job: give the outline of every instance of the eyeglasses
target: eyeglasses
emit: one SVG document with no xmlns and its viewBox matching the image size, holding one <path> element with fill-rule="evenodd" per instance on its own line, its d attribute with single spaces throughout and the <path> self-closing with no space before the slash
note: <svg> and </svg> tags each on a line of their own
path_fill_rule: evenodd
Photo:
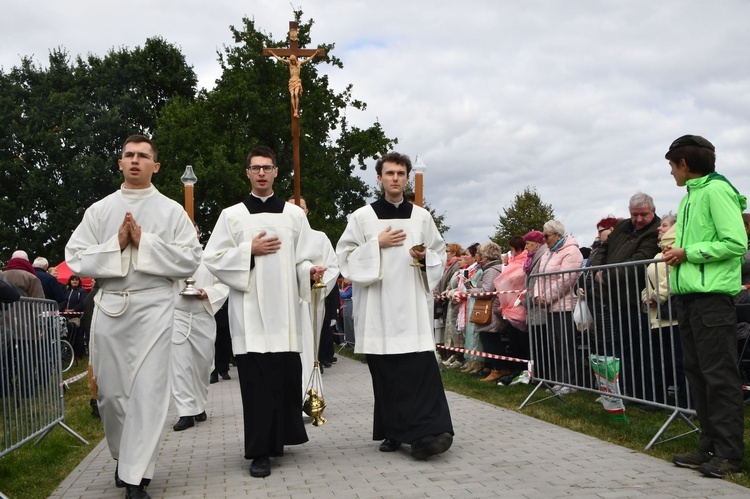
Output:
<svg viewBox="0 0 750 499">
<path fill-rule="evenodd" d="M 275 167 L 274 165 L 251 165 L 246 168 L 248 169 L 253 173 L 259 173 L 262 168 L 265 173 L 269 173 L 272 172 Z"/>
<path fill-rule="evenodd" d="M 543 238 L 546 240 L 553 235 L 551 234 L 543 234 Z"/>
<path fill-rule="evenodd" d="M 598 229 L 598 231 L 597 231 L 599 234 L 604 233 L 602 232 L 609 230 L 613 230 L 610 228 L 601 228 L 603 229 Z"/>
<path fill-rule="evenodd" d="M 126 159 L 131 159 L 135 157 L 136 156 L 140 159 L 147 160 L 151 160 L 152 156 L 144 152 L 137 152 L 127 151 L 129 152 L 124 152 L 122 156 Z"/>
</svg>

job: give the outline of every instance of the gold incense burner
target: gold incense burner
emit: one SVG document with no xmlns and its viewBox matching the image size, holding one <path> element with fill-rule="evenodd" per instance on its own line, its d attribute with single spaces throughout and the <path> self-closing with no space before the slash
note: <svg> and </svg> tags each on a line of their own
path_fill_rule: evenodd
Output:
<svg viewBox="0 0 750 499">
<path fill-rule="evenodd" d="M 320 396 L 315 388 L 310 388 L 307 392 L 308 396 L 304 402 L 302 411 L 313 419 L 312 426 L 321 426 L 327 422 L 327 419 L 323 415 L 326 405 L 324 398 Z"/>
</svg>

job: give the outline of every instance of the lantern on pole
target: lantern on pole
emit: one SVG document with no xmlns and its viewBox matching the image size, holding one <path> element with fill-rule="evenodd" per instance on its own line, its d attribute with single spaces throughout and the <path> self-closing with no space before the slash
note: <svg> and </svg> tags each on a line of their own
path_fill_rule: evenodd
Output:
<svg viewBox="0 0 750 499">
<path fill-rule="evenodd" d="M 423 206 L 423 175 L 427 168 L 421 157 L 418 154 L 413 168 L 415 175 L 415 204 L 418 206 Z"/>
<path fill-rule="evenodd" d="M 194 190 L 193 186 L 198 181 L 191 165 L 187 165 L 183 174 L 181 180 L 185 188 L 185 209 L 191 221 L 195 224 L 194 213 Z M 180 295 L 187 296 L 200 296 L 201 292 L 194 287 L 196 280 L 191 276 L 185 279 L 186 286 L 180 293 Z"/>
<path fill-rule="evenodd" d="M 185 188 L 185 209 L 190 219 L 194 222 L 194 190 L 193 186 L 198 181 L 191 165 L 187 165 L 183 174 L 181 180 Z"/>
</svg>

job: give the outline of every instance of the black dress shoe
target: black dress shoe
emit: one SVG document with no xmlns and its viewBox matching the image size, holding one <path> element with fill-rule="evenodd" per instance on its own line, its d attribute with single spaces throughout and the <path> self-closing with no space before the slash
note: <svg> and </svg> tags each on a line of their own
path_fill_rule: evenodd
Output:
<svg viewBox="0 0 750 499">
<path fill-rule="evenodd" d="M 178 422 L 173 426 L 174 431 L 182 431 L 195 425 L 194 418 L 193 416 L 185 416 L 179 418 Z"/>
<path fill-rule="evenodd" d="M 151 499 L 149 494 L 145 490 L 143 485 L 137 485 L 126 484 L 126 499 Z"/>
<path fill-rule="evenodd" d="M 401 445 L 401 442 L 391 439 L 387 438 L 380 444 L 379 449 L 382 452 L 394 452 L 398 450 Z"/>
<path fill-rule="evenodd" d="M 448 450 L 452 444 L 453 438 L 451 434 L 446 432 L 438 435 L 431 435 L 421 438 L 411 444 L 411 456 L 419 460 L 423 460 L 435 455 L 440 454 Z"/>
<path fill-rule="evenodd" d="M 231 378 L 227 371 L 223 373 L 220 373 L 221 378 L 224 380 L 230 380 Z"/>
<path fill-rule="evenodd" d="M 250 469 L 250 475 L 253 477 L 265 477 L 271 475 L 270 463 L 270 459 L 268 456 L 253 458 Z"/>
<path fill-rule="evenodd" d="M 117 465 L 115 472 L 115 483 L 116 487 L 121 488 L 125 488 L 128 484 L 119 478 L 119 472 L 118 474 L 119 465 Z M 140 486 L 147 487 L 150 483 L 151 479 L 149 478 L 143 478 L 140 483 Z"/>
<path fill-rule="evenodd" d="M 332 367 L 332 363 L 331 362 L 323 361 L 319 363 L 323 366 L 323 367 L 328 368 Z"/>
<path fill-rule="evenodd" d="M 203 412 L 197 415 L 193 416 L 194 420 L 197 422 L 205 422 L 207 419 L 207 415 L 205 411 L 203 411 Z"/>
<path fill-rule="evenodd" d="M 216 373 L 211 373 L 210 378 L 210 384 L 213 384 L 218 382 L 218 374 Z"/>
<path fill-rule="evenodd" d="M 331 356 L 330 362 L 332 363 L 336 363 L 338 359 L 336 358 L 338 357 L 333 356 L 332 358 Z"/>
<path fill-rule="evenodd" d="M 126 487 L 126 483 L 119 478 L 118 469 L 119 465 L 117 465 L 116 468 L 114 478 L 116 487 L 121 488 L 122 488 Z"/>
</svg>

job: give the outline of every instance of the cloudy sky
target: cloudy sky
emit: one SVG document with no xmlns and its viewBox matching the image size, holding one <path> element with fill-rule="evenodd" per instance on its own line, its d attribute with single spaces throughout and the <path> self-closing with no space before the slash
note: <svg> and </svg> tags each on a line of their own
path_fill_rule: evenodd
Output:
<svg viewBox="0 0 750 499">
<path fill-rule="evenodd" d="M 336 43 L 335 54 L 345 64 L 344 70 L 325 69 L 338 91 L 352 82 L 355 97 L 368 103 L 366 112 L 350 111 L 350 122 L 364 126 L 379 120 L 388 136 L 399 138 L 398 151 L 425 160 L 425 197 L 451 227 L 445 239 L 465 245 L 492 236 L 500 212 L 527 186 L 534 187 L 583 246 L 594 239 L 596 222 L 606 215 L 627 216 L 628 197 L 640 190 L 653 195 L 659 215 L 675 209 L 685 189 L 676 187 L 663 156 L 672 140 L 686 133 L 703 135 L 717 146 L 718 171 L 726 175 L 743 194 L 750 192 L 750 2 L 739 0 L 632 0 L 625 2 L 598 0 L 464 0 L 460 2 L 441 0 L 299 0 L 293 4 L 315 21 L 312 43 Z M 191 0 L 133 1 L 123 4 L 88 0 L 58 1 L 6 1 L 0 26 L 0 65 L 6 72 L 27 55 L 46 65 L 49 48 L 63 46 L 72 55 L 92 53 L 102 56 L 112 47 L 136 47 L 157 34 L 181 48 L 204 88 L 211 88 L 221 72 L 215 54 L 231 41 L 229 25 L 240 26 L 243 15 L 254 19 L 258 28 L 282 40 L 293 17 L 291 3 L 275 0 Z M 372 168 L 364 173 L 368 181 L 375 180 Z"/>
</svg>

